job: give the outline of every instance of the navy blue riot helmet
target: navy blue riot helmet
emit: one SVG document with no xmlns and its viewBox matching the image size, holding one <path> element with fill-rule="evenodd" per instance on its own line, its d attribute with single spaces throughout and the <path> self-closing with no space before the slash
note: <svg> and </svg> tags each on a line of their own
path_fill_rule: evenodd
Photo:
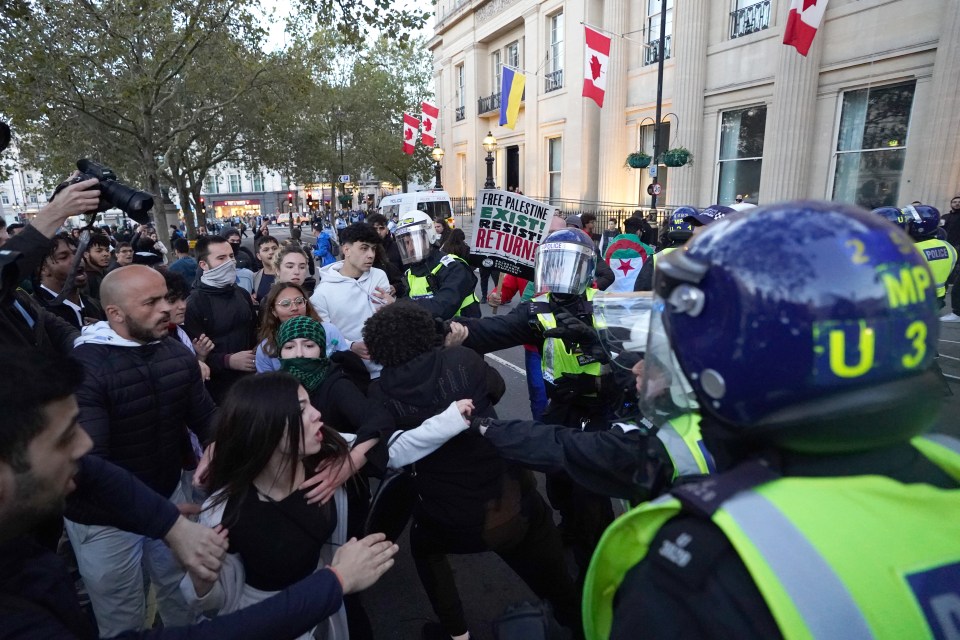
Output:
<svg viewBox="0 0 960 640">
<path fill-rule="evenodd" d="M 936 237 L 940 221 L 940 214 L 939 210 L 932 206 L 926 205 L 909 205 L 902 210 L 909 223 L 908 232 L 915 240 L 923 240 Z"/>
<path fill-rule="evenodd" d="M 715 222 L 689 242 L 686 247 L 659 260 L 647 353 L 647 371 L 655 371 L 640 394 L 646 415 L 667 415 L 688 412 L 697 404 L 702 414 L 704 435 L 812 452 L 841 452 L 867 449 L 899 442 L 925 429 L 936 417 L 941 389 L 930 369 L 936 350 L 938 324 L 935 288 L 926 263 L 906 237 L 866 210 L 837 203 L 803 201 L 766 206 Z"/>
<path fill-rule="evenodd" d="M 875 208 L 871 213 L 881 216 L 902 229 L 906 231 L 909 225 L 909 220 L 902 210 L 896 207 L 888 206 Z"/>
<path fill-rule="evenodd" d="M 688 216 L 692 216 L 698 213 L 697 208 L 690 206 L 679 206 L 671 214 L 668 224 L 667 236 L 670 241 L 677 242 L 684 242 L 690 238 L 693 232 L 693 225 L 687 219 Z"/>
<path fill-rule="evenodd" d="M 596 267 L 596 250 L 590 236 L 580 229 L 570 227 L 551 232 L 536 250 L 534 284 L 537 293 L 549 292 L 553 294 L 582 294 L 594 279 Z"/>
</svg>

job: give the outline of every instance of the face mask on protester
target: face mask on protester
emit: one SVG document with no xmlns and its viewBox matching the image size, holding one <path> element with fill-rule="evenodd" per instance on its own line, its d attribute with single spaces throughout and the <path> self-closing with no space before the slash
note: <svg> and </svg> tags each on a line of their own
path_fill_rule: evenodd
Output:
<svg viewBox="0 0 960 640">
<path fill-rule="evenodd" d="M 212 287 L 222 288 L 236 283 L 237 273 L 237 267 L 235 261 L 229 259 L 228 261 L 210 270 L 203 272 L 201 279 L 202 283 Z"/>
</svg>

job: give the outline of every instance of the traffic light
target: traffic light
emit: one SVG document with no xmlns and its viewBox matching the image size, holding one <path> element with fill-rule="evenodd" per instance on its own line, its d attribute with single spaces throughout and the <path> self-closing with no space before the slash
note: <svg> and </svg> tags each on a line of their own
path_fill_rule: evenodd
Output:
<svg viewBox="0 0 960 640">
<path fill-rule="evenodd" d="M 292 205 L 293 203 L 293 195 L 292 193 L 288 193 L 287 197 L 287 201 L 289 205 Z"/>
<path fill-rule="evenodd" d="M 199 200 L 199 208 L 201 212 L 205 212 L 205 200 L 202 196 Z"/>
</svg>

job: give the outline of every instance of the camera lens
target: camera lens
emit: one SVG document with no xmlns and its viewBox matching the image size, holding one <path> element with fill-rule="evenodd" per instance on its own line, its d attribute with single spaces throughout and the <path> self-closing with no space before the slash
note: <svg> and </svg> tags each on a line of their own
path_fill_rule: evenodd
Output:
<svg viewBox="0 0 960 640">
<path fill-rule="evenodd" d="M 153 197 L 148 193 L 131 188 L 114 181 L 102 181 L 101 186 L 101 197 L 112 205 L 124 211 L 135 221 L 142 224 L 148 221 L 148 215 L 154 204 Z"/>
</svg>

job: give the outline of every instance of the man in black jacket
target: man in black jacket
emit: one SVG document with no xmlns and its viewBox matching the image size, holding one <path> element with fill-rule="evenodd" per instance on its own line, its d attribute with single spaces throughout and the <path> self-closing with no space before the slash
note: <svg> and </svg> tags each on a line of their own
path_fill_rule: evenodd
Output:
<svg viewBox="0 0 960 640">
<path fill-rule="evenodd" d="M 215 579 L 227 547 L 226 534 L 185 519 L 174 505 L 117 466 L 87 453 L 93 444 L 78 422 L 78 408 L 74 394 L 84 374 L 77 363 L 67 358 L 39 356 L 27 348 L 0 348 L 0 361 L 8 363 L 0 373 L 0 485 L 0 639 L 75 638 L 94 640 L 99 635 L 79 606 L 74 585 L 61 558 L 34 540 L 32 529 L 48 517 L 58 517 L 65 511 L 70 518 L 88 517 L 91 524 L 107 524 L 167 542 L 176 558 L 193 574 L 205 580 Z M 370 586 L 391 564 L 396 547 L 372 537 L 343 546 L 331 562 L 336 571 L 319 571 L 271 599 L 229 615 L 188 627 L 126 632 L 116 637 L 209 640 L 253 640 L 297 637 L 340 608 L 343 594 Z"/>
<path fill-rule="evenodd" d="M 220 402 L 234 382 L 242 376 L 255 372 L 256 320 L 250 295 L 236 284 L 237 266 L 231 246 L 222 236 L 206 236 L 198 240 L 196 249 L 199 266 L 202 271 L 200 282 L 194 289 L 188 299 L 184 328 L 193 340 L 205 334 L 216 345 L 206 360 L 211 369 L 211 378 L 208 388 L 215 401 Z"/>
<path fill-rule="evenodd" d="M 192 430 L 202 443 L 207 440 L 215 407 L 203 384 L 197 361 L 178 339 L 168 336 L 170 316 L 166 282 L 161 274 L 143 265 L 132 265 L 106 275 L 100 290 L 108 320 L 85 329 L 72 355 L 83 365 L 85 378 L 77 393 L 80 423 L 93 440 L 93 453 L 127 469 L 153 490 L 177 503 L 193 501 L 189 471 L 195 467 L 195 457 L 186 429 Z M 166 626 L 188 624 L 193 618 L 178 590 L 183 573 L 164 544 L 111 527 L 95 526 L 67 520 L 67 529 L 102 635 L 110 636 L 141 627 L 145 613 L 142 565 L 146 568 L 156 589 L 160 614 Z"/>
</svg>

